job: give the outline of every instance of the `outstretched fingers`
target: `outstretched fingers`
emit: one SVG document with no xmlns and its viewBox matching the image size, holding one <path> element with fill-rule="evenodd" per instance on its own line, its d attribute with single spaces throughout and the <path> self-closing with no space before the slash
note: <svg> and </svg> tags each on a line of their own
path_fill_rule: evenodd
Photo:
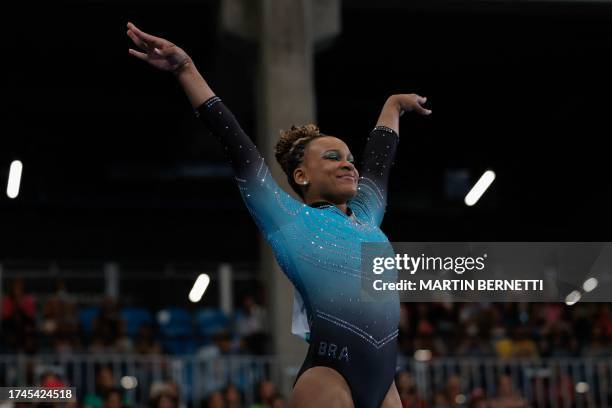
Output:
<svg viewBox="0 0 612 408">
<path fill-rule="evenodd" d="M 426 97 L 418 96 L 417 97 L 417 103 L 415 106 L 415 111 L 420 114 L 424 115 L 428 115 L 432 113 L 432 111 L 422 106 L 425 102 L 426 104 L 427 99 Z"/>
<path fill-rule="evenodd" d="M 138 38 L 148 44 L 151 44 L 155 46 L 160 48 L 165 44 L 163 39 L 149 34 L 144 32 L 137 28 L 132 22 L 127 24 L 128 29 L 134 33 Z"/>
<path fill-rule="evenodd" d="M 129 29 L 128 28 L 127 34 L 136 46 L 137 45 L 140 49 L 144 50 L 148 50 L 148 44 L 137 36 L 133 30 Z"/>
<path fill-rule="evenodd" d="M 128 51 L 130 55 L 135 56 L 135 57 L 145 61 L 148 61 L 148 57 L 146 53 L 143 53 L 136 50 L 130 48 Z"/>
<path fill-rule="evenodd" d="M 420 105 L 416 105 L 415 110 L 418 113 L 424 115 L 429 115 L 433 112 L 429 109 L 427 109 L 423 107 Z"/>
</svg>

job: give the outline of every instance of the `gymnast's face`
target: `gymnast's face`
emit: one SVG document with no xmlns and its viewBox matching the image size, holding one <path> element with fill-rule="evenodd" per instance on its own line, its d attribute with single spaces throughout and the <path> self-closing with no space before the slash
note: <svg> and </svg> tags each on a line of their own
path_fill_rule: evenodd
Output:
<svg viewBox="0 0 612 408">
<path fill-rule="evenodd" d="M 303 186 L 304 196 L 310 202 L 322 200 L 335 204 L 344 204 L 356 195 L 359 174 L 354 165 L 354 159 L 347 145 L 340 139 L 330 136 L 325 136 L 313 140 L 306 146 L 302 163 L 294 173 L 294 177 L 298 185 Z M 304 187 L 304 181 L 308 182 Z"/>
</svg>

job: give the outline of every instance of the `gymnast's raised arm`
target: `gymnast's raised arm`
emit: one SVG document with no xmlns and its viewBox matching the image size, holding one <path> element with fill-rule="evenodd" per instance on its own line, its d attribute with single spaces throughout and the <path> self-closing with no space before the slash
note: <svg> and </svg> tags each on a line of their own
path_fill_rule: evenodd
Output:
<svg viewBox="0 0 612 408">
<path fill-rule="evenodd" d="M 415 94 L 397 94 L 389 97 L 383 107 L 375 127 L 369 134 L 362 158 L 358 193 L 351 203 L 351 207 L 365 218 L 370 220 L 373 224 L 380 225 L 384 216 L 387 200 L 387 187 L 390 168 L 393 162 L 399 138 L 399 118 L 405 112 L 415 112 L 422 115 L 430 115 L 432 111 L 421 106 L 426 102 L 426 98 Z"/>
<path fill-rule="evenodd" d="M 262 157 L 250 138 L 245 133 L 232 113 L 212 90 L 186 52 L 169 41 L 143 32 L 131 23 L 127 24 L 127 34 L 139 49 L 129 49 L 129 54 L 147 62 L 155 68 L 173 73 L 182 87 L 197 115 L 223 146 L 234 171 L 237 183 L 244 200 L 257 223 L 266 236 L 281 224 L 287 221 L 302 204 L 295 200 L 277 185 Z"/>
</svg>

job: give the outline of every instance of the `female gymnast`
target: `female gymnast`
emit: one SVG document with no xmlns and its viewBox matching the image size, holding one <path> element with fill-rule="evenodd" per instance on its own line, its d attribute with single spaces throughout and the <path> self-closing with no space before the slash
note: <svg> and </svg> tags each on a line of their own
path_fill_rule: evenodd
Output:
<svg viewBox="0 0 612 408">
<path fill-rule="evenodd" d="M 379 227 L 385 210 L 388 175 L 398 143 L 399 119 L 403 112 L 413 111 L 426 116 L 432 112 L 423 107 L 426 98 L 413 94 L 393 95 L 387 99 L 378 120 L 367 141 L 360 174 L 355 167 L 353 157 L 346 144 L 338 138 L 322 134 L 315 125 L 293 126 L 282 134 L 276 146 L 276 158 L 287 175 L 289 183 L 302 201 L 296 200 L 277 185 L 258 150 L 219 97 L 215 95 L 190 58 L 182 49 L 164 39 L 145 33 L 129 22 L 127 33 L 138 49 L 128 49 L 130 54 L 161 70 L 173 72 L 199 117 L 223 146 L 230 160 L 241 195 L 258 226 L 270 244 L 281 268 L 294 285 L 306 308 L 310 332 L 308 354 L 295 382 L 290 399 L 291 407 L 402 407 L 393 379 L 396 367 L 396 341 L 399 316 L 399 301 L 396 293 L 383 301 L 365 302 L 360 298 L 361 284 L 360 256 L 362 242 L 389 242 Z"/>
</svg>

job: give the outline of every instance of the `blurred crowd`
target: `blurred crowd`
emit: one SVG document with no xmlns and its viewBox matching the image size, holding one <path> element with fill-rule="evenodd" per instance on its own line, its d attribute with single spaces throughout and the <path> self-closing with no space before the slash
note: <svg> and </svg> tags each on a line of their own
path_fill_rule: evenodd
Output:
<svg viewBox="0 0 612 408">
<path fill-rule="evenodd" d="M 455 375 L 449 377 L 443 389 L 437 392 L 429 398 L 419 395 L 416 384 L 412 375 L 407 371 L 401 371 L 396 374 L 395 381 L 402 403 L 402 408 L 451 408 L 458 407 L 481 408 L 527 408 L 529 405 L 525 399 L 513 388 L 511 378 L 505 375 L 501 376 L 497 385 L 495 395 L 491 395 L 487 396 L 484 390 L 480 388 L 476 388 L 470 393 L 466 395 L 462 393 L 462 390 L 459 377 Z"/>
<path fill-rule="evenodd" d="M 136 403 L 114 375 L 111 366 L 101 365 L 96 372 L 95 385 L 95 392 L 79 396 L 73 402 L 51 403 L 0 402 L 0 408 L 36 407 L 41 408 L 128 408 L 136 406 L 147 406 L 151 408 L 185 408 L 189 406 L 196 408 L 286 408 L 287 404 L 284 396 L 278 392 L 276 385 L 267 379 L 257 383 L 255 389 L 255 404 L 245 404 L 243 393 L 234 384 L 227 384 L 223 388 L 208 394 L 198 406 L 182 400 L 180 389 L 177 383 L 172 381 L 161 381 L 153 383 L 150 387 L 147 401 Z M 68 382 L 55 372 L 50 371 L 41 375 L 40 380 L 32 383 L 37 386 L 49 389 L 71 387 Z"/>
<path fill-rule="evenodd" d="M 147 400 L 136 405 L 114 376 L 111 366 L 101 365 L 96 373 L 95 392 L 80 396 L 75 402 L 63 403 L 27 404 L 28 407 L 36 406 L 40 408 L 128 408 L 136 406 L 147 406 L 151 408 L 186 408 L 187 406 L 201 408 L 287 408 L 287 399 L 279 393 L 275 384 L 268 380 L 259 381 L 255 387 L 255 403 L 246 405 L 243 394 L 239 388 L 231 383 L 216 391 L 209 393 L 198 406 L 182 400 L 179 387 L 174 381 L 158 382 L 151 385 Z M 484 390 L 477 388 L 467 395 L 463 394 L 459 376 L 450 376 L 444 387 L 433 395 L 427 397 L 419 394 L 414 378 L 408 371 L 401 371 L 396 374 L 395 381 L 402 403 L 402 408 L 457 408 L 461 407 L 478 408 L 526 408 L 530 405 L 513 387 L 510 377 L 505 375 L 501 376 L 494 395 L 487 396 Z M 42 375 L 37 385 L 48 388 L 69 387 L 68 383 L 55 373 L 49 372 Z M 0 408 L 16 408 L 27 405 L 24 403 L 15 403 L 5 402 L 0 404 Z"/>
<path fill-rule="evenodd" d="M 43 353 L 72 353 L 91 352 L 114 353 L 134 353 L 144 355 L 196 353 L 204 357 L 212 357 L 227 354 L 267 354 L 266 310 L 256 302 L 252 293 L 242 296 L 240 308 L 230 317 L 221 316 L 223 321 L 216 319 L 209 330 L 204 333 L 191 328 L 193 318 L 186 309 L 178 309 L 184 315 L 177 326 L 170 321 L 164 326 L 163 319 L 172 320 L 173 314 L 163 311 L 153 318 L 155 311 L 144 311 L 151 316 L 139 319 L 134 327 L 126 316 L 125 310 L 116 299 L 108 297 L 95 307 L 79 307 L 67 290 L 63 281 L 58 281 L 55 292 L 40 302 L 31 294 L 27 292 L 21 279 L 16 279 L 10 282 L 8 290 L 2 299 L 1 319 L 2 329 L 0 352 L 9 353 L 20 352 L 28 354 Z M 216 315 L 222 315 L 221 311 L 215 310 Z"/>
<path fill-rule="evenodd" d="M 137 404 L 130 398 L 128 393 L 115 377 L 111 366 L 101 365 L 97 370 L 95 376 L 95 392 L 80 396 L 76 401 L 67 403 L 16 403 L 6 402 L 0 403 L 0 408 L 36 407 L 41 408 L 128 408 L 136 406 L 147 406 L 151 408 L 186 408 L 187 406 L 199 408 L 284 408 L 288 407 L 286 397 L 279 393 L 275 384 L 267 379 L 257 383 L 254 390 L 255 402 L 251 404 L 246 404 L 243 392 L 236 386 L 230 383 L 219 389 L 208 394 L 198 405 L 182 400 L 179 386 L 173 381 L 161 381 L 153 383 L 149 390 L 147 400 Z M 487 396 L 483 389 L 475 389 L 468 395 L 462 394 L 459 376 L 451 376 L 442 389 L 427 398 L 419 393 L 413 375 L 407 371 L 401 371 L 396 374 L 395 381 L 402 403 L 402 408 L 456 408 L 460 407 L 481 408 L 525 408 L 529 405 L 512 386 L 509 376 L 501 376 L 494 395 Z M 43 374 L 35 384 L 47 388 L 58 388 L 72 386 L 59 375 L 51 371 Z"/>
<path fill-rule="evenodd" d="M 402 303 L 398 346 L 401 354 L 412 358 L 417 350 L 429 350 L 432 357 L 453 356 L 515 358 L 558 357 L 612 357 L 612 317 L 608 303 L 578 303 L 572 306 L 556 303 Z M 115 299 L 106 298 L 88 323 L 84 323 L 82 311 L 67 291 L 63 282 L 58 281 L 55 293 L 40 304 L 25 289 L 22 280 L 16 279 L 11 282 L 7 293 L 2 300 L 2 345 L 4 352 L 50 353 L 96 352 L 155 354 L 195 353 L 203 357 L 232 354 L 264 354 L 268 353 L 266 310 L 249 294 L 243 296 L 237 312 L 223 324 L 211 323 L 214 329 L 200 336 L 189 331 L 179 333 L 164 331 L 157 318 L 128 330 L 119 304 Z"/>
<path fill-rule="evenodd" d="M 514 358 L 599 357 L 612 357 L 612 319 L 609 303 L 578 303 L 572 306 L 556 303 L 402 303 L 398 341 L 400 352 L 407 356 L 414 356 L 417 350 L 428 350 L 432 357 L 452 356 L 461 357 L 496 357 L 504 359 Z"/>
<path fill-rule="evenodd" d="M 68 292 L 63 282 L 59 280 L 53 294 L 41 301 L 27 291 L 22 280 L 16 279 L 9 283 L 7 293 L 1 300 L 2 353 L 51 354 L 74 353 L 127 353 L 139 355 L 181 354 L 188 343 L 193 347 L 188 351 L 206 360 L 225 355 L 247 354 L 266 355 L 268 342 L 266 312 L 251 293 L 242 297 L 236 314 L 220 323 L 206 314 L 200 316 L 204 326 L 211 322 L 213 329 L 203 334 L 198 331 L 165 330 L 163 320 L 172 318 L 150 311 L 157 318 L 131 329 L 125 319 L 122 307 L 115 299 L 106 298 L 86 321 L 82 309 Z M 556 303 L 402 303 L 401 308 L 398 346 L 401 355 L 418 360 L 427 360 L 439 357 L 494 357 L 499 359 L 581 357 L 612 357 L 612 320 L 609 303 L 579 303 L 572 306 Z M 430 396 L 420 393 L 411 372 L 403 370 L 397 374 L 396 382 L 404 408 L 492 407 L 509 408 L 527 407 L 527 403 L 513 387 L 509 377 L 503 375 L 498 378 L 493 395 L 488 395 L 483 389 L 471 387 L 471 393 L 461 394 L 460 377 L 451 375 L 442 386 L 429 390 Z M 206 394 L 201 407 L 226 408 L 236 407 L 261 408 L 281 408 L 286 406 L 286 397 L 280 394 L 275 384 L 266 380 L 258 382 L 253 394 L 257 403 L 246 405 L 244 385 L 228 383 L 219 384 Z M 129 391 L 118 383 L 111 366 L 102 366 L 96 368 L 95 393 L 80 396 L 79 401 L 68 406 L 90 408 L 113 408 L 134 406 Z M 148 392 L 148 406 L 166 408 L 195 406 L 182 401 L 179 386 L 172 381 L 152 383 Z M 50 372 L 29 381 L 48 387 L 68 386 L 60 374 Z M 17 406 L 21 404 L 2 404 L 0 408 Z M 573 393 L 573 385 L 569 384 L 566 392 Z M 188 320 L 194 317 L 188 314 L 184 318 Z"/>
</svg>

